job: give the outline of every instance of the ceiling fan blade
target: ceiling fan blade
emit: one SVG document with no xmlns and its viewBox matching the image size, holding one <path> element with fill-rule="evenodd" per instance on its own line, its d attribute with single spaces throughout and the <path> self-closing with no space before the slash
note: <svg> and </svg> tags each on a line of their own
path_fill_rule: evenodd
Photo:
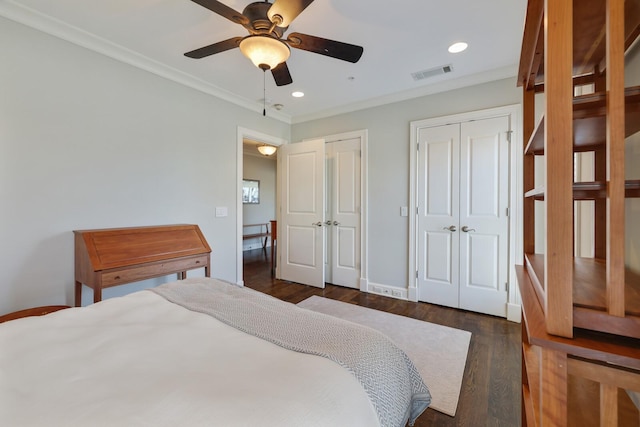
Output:
<svg viewBox="0 0 640 427">
<path fill-rule="evenodd" d="M 230 39 L 229 39 L 216 43 L 185 53 L 184 55 L 191 58 L 199 59 L 218 53 L 238 47 L 240 42 L 244 37 L 235 37 Z"/>
<path fill-rule="evenodd" d="M 274 23 L 273 16 L 278 15 L 282 17 L 282 23 L 277 25 L 281 27 L 288 27 L 295 18 L 308 6 L 314 1 L 312 0 L 276 0 L 269 10 L 267 14 L 270 20 Z"/>
<path fill-rule="evenodd" d="M 233 9 L 218 1 L 214 0 L 191 0 L 194 2 L 236 23 L 243 25 L 248 24 L 249 20 L 241 13 Z"/>
<path fill-rule="evenodd" d="M 363 47 L 346 43 L 299 33 L 291 33 L 286 40 L 291 47 L 316 53 L 353 63 L 357 63 L 363 53 Z"/>
<path fill-rule="evenodd" d="M 277 66 L 273 69 L 271 71 L 277 86 L 284 86 L 292 83 L 293 81 L 288 68 L 286 62 L 283 62 Z"/>
</svg>

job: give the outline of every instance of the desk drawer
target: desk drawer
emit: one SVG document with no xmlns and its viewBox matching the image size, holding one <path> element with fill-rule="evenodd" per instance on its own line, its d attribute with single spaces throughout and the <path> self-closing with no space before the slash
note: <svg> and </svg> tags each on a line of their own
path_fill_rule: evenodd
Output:
<svg viewBox="0 0 640 427">
<path fill-rule="evenodd" d="M 208 255 L 199 255 L 194 256 L 146 264 L 139 266 L 134 266 L 121 269 L 106 271 L 102 273 L 102 286 L 103 288 L 152 278 L 208 266 Z"/>
</svg>

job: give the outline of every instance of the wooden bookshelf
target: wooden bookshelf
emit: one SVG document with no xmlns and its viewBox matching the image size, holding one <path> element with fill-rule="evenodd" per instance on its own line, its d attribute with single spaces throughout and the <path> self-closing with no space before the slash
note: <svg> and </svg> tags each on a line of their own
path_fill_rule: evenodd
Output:
<svg viewBox="0 0 640 427">
<path fill-rule="evenodd" d="M 523 305 L 522 352 L 523 368 L 522 423 L 528 426 L 571 426 L 585 417 L 576 408 L 594 408 L 599 420 L 592 419 L 593 425 L 608 426 L 628 425 L 618 415 L 619 390 L 640 391 L 640 272 L 625 266 L 625 210 L 625 199 L 640 197 L 640 180 L 625 180 L 625 139 L 640 132 L 640 87 L 625 87 L 625 52 L 640 36 L 640 0 L 529 0 L 524 28 L 518 83 L 523 89 L 523 126 L 526 143 L 523 149 L 524 210 L 523 215 L 524 266 L 516 268 Z M 594 200 L 594 258 L 574 257 L 574 201 Z M 594 180 L 590 182 L 573 182 L 574 153 L 594 152 Z M 536 203 L 541 203 L 545 213 L 544 248 L 536 248 Z M 535 93 L 545 92 L 545 113 L 535 124 Z M 536 156 L 545 156 L 544 178 L 536 177 Z M 575 86 L 593 85 L 594 94 L 574 96 Z M 581 393 L 579 384 L 586 382 L 599 384 L 594 394 Z M 640 415 L 635 408 L 632 417 L 637 425 Z"/>
</svg>

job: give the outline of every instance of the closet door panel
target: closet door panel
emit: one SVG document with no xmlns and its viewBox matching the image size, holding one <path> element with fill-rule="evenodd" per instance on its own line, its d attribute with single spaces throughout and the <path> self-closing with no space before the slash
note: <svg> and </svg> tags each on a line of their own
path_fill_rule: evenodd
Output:
<svg viewBox="0 0 640 427">
<path fill-rule="evenodd" d="M 509 151 L 508 134 L 510 125 L 508 116 L 461 123 L 460 176 L 460 276 L 460 308 L 506 317 L 508 265 L 508 212 L 509 183 L 508 179 Z"/>
<path fill-rule="evenodd" d="M 458 217 L 459 203 L 459 124 L 425 128 L 419 130 L 418 171 L 418 237 L 418 282 L 419 300 L 452 307 L 458 307 L 459 293 L 458 283 L 459 231 Z"/>
</svg>

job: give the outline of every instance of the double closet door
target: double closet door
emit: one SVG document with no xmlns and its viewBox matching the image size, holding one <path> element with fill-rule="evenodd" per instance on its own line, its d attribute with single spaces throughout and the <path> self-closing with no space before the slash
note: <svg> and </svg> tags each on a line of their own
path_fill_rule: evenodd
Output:
<svg viewBox="0 0 640 427">
<path fill-rule="evenodd" d="M 327 143 L 323 140 L 307 141 L 280 147 L 279 162 L 281 204 L 279 230 L 279 278 L 323 288 L 326 282 L 359 289 L 361 260 L 361 138 L 354 138 L 341 141 Z"/>
<path fill-rule="evenodd" d="M 505 116 L 418 129 L 417 203 L 418 207 L 417 238 L 418 300 L 427 302 L 505 317 L 507 308 L 508 254 L 509 150 L 510 116 Z"/>
</svg>

